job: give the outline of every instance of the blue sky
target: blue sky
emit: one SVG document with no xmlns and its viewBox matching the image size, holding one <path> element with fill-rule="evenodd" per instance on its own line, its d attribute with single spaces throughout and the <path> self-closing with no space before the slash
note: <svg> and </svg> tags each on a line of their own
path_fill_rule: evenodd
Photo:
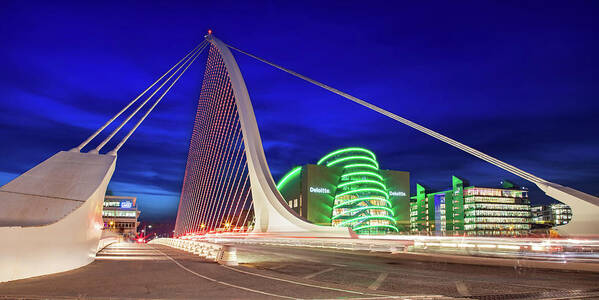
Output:
<svg viewBox="0 0 599 300">
<path fill-rule="evenodd" d="M 201 40 L 208 28 L 226 42 L 369 101 L 541 177 L 597 195 L 599 167 L 597 56 L 599 52 L 597 2 L 510 1 L 500 2 L 466 1 L 454 2 L 304 1 L 297 3 L 283 1 L 145 2 L 127 1 L 90 3 L 5 1 L 0 4 L 2 69 L 0 84 L 0 185 L 59 151 L 77 145 Z M 383 168 L 411 171 L 412 185 L 418 182 L 437 190 L 450 187 L 452 174 L 462 177 L 477 185 L 496 186 L 504 178 L 530 188 L 533 203 L 549 202 L 535 187 L 507 173 L 400 124 L 251 59 L 236 56 L 252 98 L 271 171 L 276 180 L 294 165 L 313 163 L 329 151 L 346 146 L 361 146 L 374 150 Z M 198 60 L 119 153 L 117 169 L 110 186 L 115 194 L 137 195 L 143 218 L 150 220 L 173 220 L 176 212 L 196 102 L 199 95 L 205 57 Z"/>
</svg>

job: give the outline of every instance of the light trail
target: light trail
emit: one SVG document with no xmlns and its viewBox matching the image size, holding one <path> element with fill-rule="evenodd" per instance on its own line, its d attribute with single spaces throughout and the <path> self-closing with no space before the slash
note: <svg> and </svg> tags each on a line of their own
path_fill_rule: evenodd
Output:
<svg viewBox="0 0 599 300">
<path fill-rule="evenodd" d="M 185 238 L 190 239 L 204 239 L 219 243 L 256 244 L 279 246 L 329 248 L 328 249 L 362 251 L 362 250 L 391 253 L 425 253 L 431 255 L 453 255 L 486 258 L 500 258 L 555 263 L 586 263 L 596 265 L 599 271 L 599 240 L 530 238 L 469 237 L 461 237 L 397 235 L 369 236 L 361 236 L 357 239 L 329 238 L 310 237 L 290 234 L 281 235 L 271 234 L 253 234 L 226 232 L 203 235 L 191 235 Z"/>
</svg>

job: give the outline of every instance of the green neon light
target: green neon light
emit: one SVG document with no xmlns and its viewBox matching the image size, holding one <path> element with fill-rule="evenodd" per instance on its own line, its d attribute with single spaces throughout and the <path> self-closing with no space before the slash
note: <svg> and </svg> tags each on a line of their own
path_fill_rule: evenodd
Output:
<svg viewBox="0 0 599 300">
<path fill-rule="evenodd" d="M 384 198 L 374 197 L 360 197 L 355 199 L 349 200 L 347 201 L 334 206 L 333 209 L 337 208 L 351 204 L 358 202 L 372 200 L 380 200 L 384 201 L 390 206 L 391 206 L 391 202 L 388 200 Z"/>
<path fill-rule="evenodd" d="M 346 169 L 351 168 L 366 167 L 370 168 L 374 170 L 379 170 L 378 167 L 372 166 L 374 165 L 364 164 L 351 164 L 349 165 L 345 165 L 344 168 Z"/>
<path fill-rule="evenodd" d="M 393 216 L 394 216 L 394 214 L 392 210 L 386 207 L 382 206 L 364 206 L 362 207 L 361 207 L 349 210 L 337 215 L 332 218 L 333 220 L 356 211 L 362 211 L 368 209 L 368 210 L 373 209 L 382 209 L 387 211 L 392 214 L 390 215 Z"/>
<path fill-rule="evenodd" d="M 386 186 L 382 183 L 378 181 L 372 180 L 357 180 L 353 181 L 350 181 L 342 183 L 338 185 L 338 188 L 351 185 L 358 184 L 370 183 L 375 184 L 380 186 L 384 189 L 386 190 Z"/>
<path fill-rule="evenodd" d="M 360 188 L 362 189 L 357 189 L 344 192 L 335 196 L 336 199 L 345 195 L 362 192 L 367 192 L 367 191 L 379 193 L 385 196 L 385 197 L 387 200 L 389 196 L 388 195 L 385 191 L 377 188 Z"/>
<path fill-rule="evenodd" d="M 395 222 L 395 219 L 391 218 L 393 217 L 377 215 L 372 215 L 370 216 L 363 216 L 350 219 L 344 221 L 338 224 L 337 225 L 337 226 L 341 226 L 348 223 L 356 221 L 366 220 L 381 219 L 385 219 Z"/>
<path fill-rule="evenodd" d="M 322 164 L 325 161 L 329 158 L 336 155 L 343 153 L 350 152 L 362 152 L 366 153 L 376 160 L 376 157 L 374 153 L 369 150 L 363 148 L 357 147 L 348 147 L 350 148 L 345 148 L 334 151 L 326 155 L 318 161 L 318 165 Z"/>
<path fill-rule="evenodd" d="M 325 164 L 327 167 L 340 166 L 344 168 L 344 174 L 341 175 L 342 182 L 338 183 L 337 188 L 336 202 L 344 202 L 333 206 L 338 212 L 340 207 L 345 211 L 338 213 L 334 209 L 332 219 L 342 222 L 334 226 L 344 225 L 352 222 L 350 226 L 356 226 L 355 230 L 360 230 L 373 227 L 389 228 L 395 231 L 398 231 L 397 227 L 391 226 L 395 223 L 394 214 L 385 183 L 385 178 L 379 172 L 379 164 L 374 153 L 367 149 L 356 147 L 350 147 L 333 151 L 320 159 L 317 164 L 321 165 Z M 375 225 L 359 226 L 365 220 L 386 220 L 390 221 L 391 225 Z M 338 199 L 347 195 L 352 199 L 344 200 Z M 356 197 L 358 193 L 363 195 Z M 344 192 L 343 189 L 349 189 Z"/>
<path fill-rule="evenodd" d="M 277 187 L 278 190 L 280 190 L 282 186 L 286 184 L 291 178 L 299 174 L 302 168 L 301 166 L 293 169 L 284 176 L 279 182 L 276 187 Z"/>
<path fill-rule="evenodd" d="M 356 231 L 369 228 L 378 227 L 385 227 L 390 228 L 397 232 L 399 231 L 395 226 L 389 225 L 366 225 L 364 226 L 357 227 L 352 229 L 355 231 Z"/>
<path fill-rule="evenodd" d="M 382 181 L 383 180 L 384 180 L 382 176 L 376 173 L 368 171 L 359 171 L 357 172 L 353 172 L 345 174 L 342 175 L 342 178 L 346 177 L 362 175 L 366 175 L 376 177 Z"/>
<path fill-rule="evenodd" d="M 365 156 L 361 156 L 357 155 L 359 156 L 354 156 L 344 157 L 337 159 L 331 162 L 327 163 L 327 167 L 335 165 L 341 162 L 347 161 L 350 160 L 366 160 L 373 163 L 376 168 L 378 169 L 379 166 L 377 161 L 369 157 Z"/>
</svg>

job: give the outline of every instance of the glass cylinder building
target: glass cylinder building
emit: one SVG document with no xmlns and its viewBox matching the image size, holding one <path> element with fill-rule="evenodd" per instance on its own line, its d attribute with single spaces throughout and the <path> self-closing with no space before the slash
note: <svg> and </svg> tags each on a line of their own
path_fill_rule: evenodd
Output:
<svg viewBox="0 0 599 300">
<path fill-rule="evenodd" d="M 379 164 L 374 153 L 364 148 L 351 147 L 337 150 L 326 155 L 318 161 L 317 165 L 336 166 L 342 168 L 342 173 L 336 189 L 332 214 L 332 226 L 351 227 L 356 233 L 368 233 L 372 234 L 385 233 L 389 231 L 398 231 L 395 221 L 387 188 L 379 171 Z"/>
<path fill-rule="evenodd" d="M 409 172 L 381 170 L 375 154 L 370 150 L 358 147 L 350 147 L 336 150 L 322 157 L 317 163 L 296 167 L 282 177 L 277 187 L 291 208 L 296 211 L 299 215 L 316 224 L 328 226 L 351 227 L 357 234 L 382 234 L 401 231 L 407 232 L 409 228 Z"/>
</svg>

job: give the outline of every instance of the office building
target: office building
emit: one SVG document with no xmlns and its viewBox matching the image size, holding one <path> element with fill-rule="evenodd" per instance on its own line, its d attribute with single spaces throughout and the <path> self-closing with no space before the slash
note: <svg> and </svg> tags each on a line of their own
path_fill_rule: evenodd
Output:
<svg viewBox="0 0 599 300">
<path fill-rule="evenodd" d="M 290 208 L 300 216 L 315 224 L 326 226 L 351 227 L 357 234 L 381 234 L 393 232 L 409 232 L 409 173 L 401 171 L 381 170 L 375 154 L 369 150 L 357 147 L 338 149 L 321 158 L 316 164 L 310 164 L 294 168 L 282 177 L 277 186 Z"/>
<path fill-rule="evenodd" d="M 501 188 L 494 188 L 471 186 L 464 187 L 464 181 L 457 177 L 452 176 L 452 189 L 439 192 L 429 192 L 421 185 L 417 183 L 417 192 L 415 196 L 411 197 L 410 212 L 411 231 L 418 234 L 441 235 L 499 236 L 516 236 L 527 235 L 531 228 L 531 221 L 530 204 L 527 190 L 521 189 L 506 181 Z"/>
<path fill-rule="evenodd" d="M 105 230 L 109 230 L 125 236 L 129 236 L 134 237 L 137 231 L 139 225 L 138 218 L 141 212 L 137 209 L 136 202 L 136 197 L 120 196 L 110 196 L 106 195 L 104 200 L 102 213 Z"/>
</svg>

